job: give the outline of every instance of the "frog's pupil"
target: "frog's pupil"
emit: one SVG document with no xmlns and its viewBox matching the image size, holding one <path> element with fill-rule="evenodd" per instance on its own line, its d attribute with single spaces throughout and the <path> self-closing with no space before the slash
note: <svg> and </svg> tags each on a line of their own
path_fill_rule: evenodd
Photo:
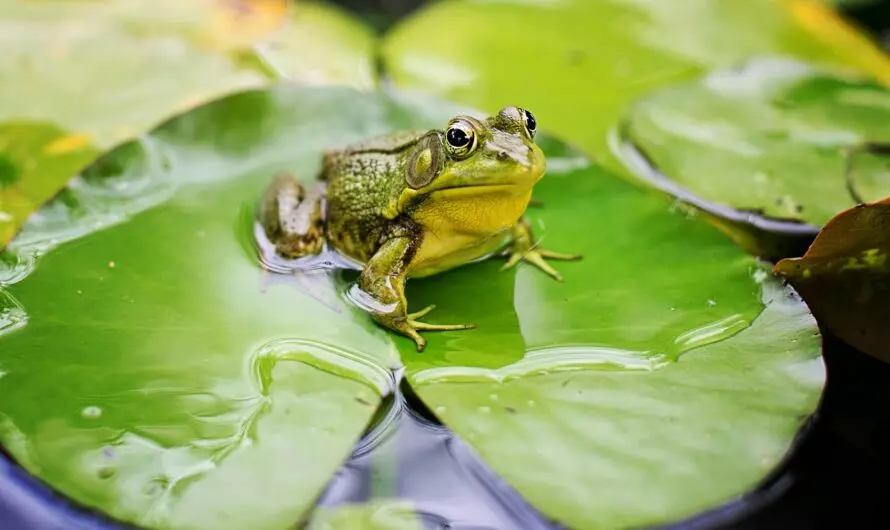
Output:
<svg viewBox="0 0 890 530">
<path fill-rule="evenodd" d="M 535 131 L 536 127 L 536 120 L 531 112 L 527 111 L 525 111 L 526 117 L 526 124 L 529 131 Z"/>
<path fill-rule="evenodd" d="M 462 147 L 468 144 L 470 139 L 466 132 L 459 128 L 451 128 L 447 133 L 447 139 L 450 144 L 455 147 Z"/>
</svg>

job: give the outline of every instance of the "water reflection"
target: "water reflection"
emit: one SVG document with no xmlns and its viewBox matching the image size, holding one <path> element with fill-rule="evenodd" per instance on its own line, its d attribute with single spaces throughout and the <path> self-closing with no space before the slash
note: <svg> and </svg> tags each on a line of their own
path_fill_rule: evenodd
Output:
<svg viewBox="0 0 890 530">
<path fill-rule="evenodd" d="M 279 339 L 267 343 L 258 348 L 249 358 L 250 370 L 253 376 L 254 384 L 261 395 L 268 396 L 274 368 L 277 363 L 287 361 L 298 362 L 337 376 L 358 382 L 369 387 L 378 395 L 386 395 L 392 393 L 395 382 L 391 372 L 381 367 L 378 360 L 326 344 L 304 339 Z"/>
<path fill-rule="evenodd" d="M 750 319 L 743 315 L 739 314 L 734 314 L 729 316 L 688 331 L 682 333 L 673 340 L 681 352 L 716 342 L 730 337 L 742 330 L 748 327 L 751 323 Z"/>
<path fill-rule="evenodd" d="M 27 316 L 24 306 L 9 293 L 0 289 L 0 335 L 10 333 L 25 326 L 27 322 Z"/>
<path fill-rule="evenodd" d="M 386 420 L 375 425 L 358 444 L 351 458 L 338 472 L 318 502 L 321 507 L 334 507 L 386 498 L 398 498 L 410 501 L 426 529 L 496 530 L 556 529 L 484 464 L 473 451 L 447 428 L 435 422 L 415 399 L 399 392 L 394 398 Z M 374 488 L 375 475 L 395 472 L 389 488 Z M 394 466 L 395 470 L 381 470 L 383 462 Z M 366 450 L 369 443 L 375 444 L 372 452 Z"/>
<path fill-rule="evenodd" d="M 33 270 L 36 264 L 36 255 L 23 251 L 14 252 L 8 248 L 0 251 L 0 288 L 5 288 L 22 280 Z"/>
<path fill-rule="evenodd" d="M 296 272 L 312 273 L 346 269 L 350 270 L 361 270 L 360 264 L 333 250 L 326 240 L 320 253 L 306 256 L 291 260 L 284 258 L 277 253 L 275 246 L 268 238 L 263 227 L 257 220 L 252 223 L 254 241 L 257 252 L 256 257 L 262 267 L 270 272 L 280 274 L 292 274 Z"/>
<path fill-rule="evenodd" d="M 527 350 L 524 358 L 512 364 L 496 369 L 490 369 L 475 367 L 457 366 L 427 369 L 414 374 L 411 379 L 414 384 L 421 385 L 440 383 L 458 383 L 487 382 L 504 383 L 517 379 L 557 372 L 581 370 L 633 370 L 652 371 L 667 364 L 665 356 L 644 351 L 630 351 L 613 348 L 577 345 L 567 345 Z"/>
</svg>

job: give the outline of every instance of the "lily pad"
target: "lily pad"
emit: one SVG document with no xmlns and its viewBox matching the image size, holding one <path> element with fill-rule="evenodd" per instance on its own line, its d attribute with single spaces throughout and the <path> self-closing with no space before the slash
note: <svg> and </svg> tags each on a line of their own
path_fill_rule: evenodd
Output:
<svg viewBox="0 0 890 530">
<path fill-rule="evenodd" d="M 887 325 L 890 317 L 890 199 L 870 204 L 858 206 L 840 213 L 827 223 L 803 257 L 782 259 L 775 266 L 775 271 L 788 280 L 801 295 L 821 323 L 844 341 L 860 350 L 890 363 L 890 329 Z"/>
<path fill-rule="evenodd" d="M 368 67 L 373 47 L 372 35 L 339 11 L 320 4 L 300 2 L 288 16 L 285 0 L 227 2 L 223 0 L 124 0 L 44 2 L 0 0 L 0 49 L 0 69 L 11 81 L 0 84 L 0 120 L 15 119 L 46 120 L 72 131 L 90 134 L 94 142 L 104 148 L 137 135 L 172 115 L 229 92 L 268 85 L 285 77 L 301 81 L 308 78 L 367 87 L 373 83 L 373 74 Z M 272 55 L 270 64 L 263 58 L 264 49 Z"/>
<path fill-rule="evenodd" d="M 418 519 L 412 506 L 408 503 L 392 500 L 383 499 L 365 504 L 347 505 L 336 508 L 320 508 L 313 513 L 313 517 L 307 526 L 307 530 L 337 530 L 347 528 L 351 530 L 421 530 L 423 527 Z"/>
<path fill-rule="evenodd" d="M 481 108 L 494 108 L 511 101 L 530 109 L 554 133 L 574 141 L 599 162 L 623 176 L 624 168 L 614 159 L 608 144 L 609 135 L 631 102 L 661 87 L 697 77 L 709 68 L 731 65 L 752 55 L 783 53 L 818 62 L 857 66 L 878 76 L 889 68 L 890 60 L 872 52 L 875 44 L 843 41 L 854 31 L 840 24 L 829 7 L 814 2 L 758 0 L 723 2 L 677 0 L 562 0 L 558 2 L 517 0 L 460 0 L 435 3 L 411 16 L 386 35 L 382 48 L 385 73 L 401 88 L 422 90 Z M 828 24 L 833 32 L 826 36 L 817 32 Z"/>
<path fill-rule="evenodd" d="M 530 268 L 521 269 L 514 279 L 497 271 L 498 263 L 477 264 L 413 286 L 408 298 L 419 307 L 435 302 L 440 321 L 481 321 L 479 331 L 434 335 L 421 355 L 402 342 L 400 349 L 412 389 L 440 419 L 477 450 L 488 464 L 549 518 L 573 528 L 625 528 L 680 520 L 738 497 L 761 483 L 785 456 L 801 424 L 817 406 L 824 379 L 818 330 L 805 305 L 791 292 L 782 289 L 766 269 L 700 221 L 684 216 L 557 144 L 545 144 L 549 170 L 534 194 L 544 205 L 529 212 L 547 248 L 583 254 L 584 262 L 558 264 L 566 282 L 561 284 Z"/>
<path fill-rule="evenodd" d="M 348 454 L 392 382 L 389 369 L 398 363 L 389 335 L 340 298 L 336 279 L 325 274 L 291 278 L 266 274 L 241 236 L 252 233 L 250 209 L 274 171 L 292 168 L 309 177 L 324 147 L 379 131 L 408 126 L 402 112 L 388 112 L 388 100 L 349 91 L 282 91 L 245 93 L 210 104 L 161 126 L 147 138 L 121 146 L 88 170 L 31 222 L 7 253 L 13 285 L 1 292 L 6 329 L 0 348 L 0 437 L 7 451 L 29 471 L 73 499 L 122 520 L 154 528 L 287 528 L 302 516 Z M 229 128 L 226 117 L 256 116 Z M 61 242 L 35 262 L 27 258 L 36 248 L 43 252 Z"/>
<path fill-rule="evenodd" d="M 0 137 L 0 160 L 23 157 L 22 145 L 57 129 L 56 136 L 69 135 L 67 157 L 54 156 L 50 168 L 45 161 L 16 169 L 17 187 L 8 190 L 0 174 L 0 249 L 8 241 L 31 212 L 53 196 L 65 182 L 98 154 L 90 146 L 106 147 L 138 135 L 173 114 L 235 90 L 268 85 L 283 80 L 307 83 L 334 83 L 369 89 L 376 81 L 372 66 L 374 40 L 371 30 L 339 10 L 322 3 L 301 2 L 297 10 L 288 10 L 288 0 L 252 0 L 232 3 L 222 0 L 161 1 L 129 0 L 38 2 L 0 0 L 0 8 L 4 15 L 0 23 L 0 71 L 15 82 L 0 83 L 0 120 L 15 120 L 0 130 L 0 135 L 11 135 L 12 129 L 37 120 L 36 130 L 9 144 Z M 27 157 L 36 160 L 41 156 L 27 151 Z"/>
<path fill-rule="evenodd" d="M 98 154 L 85 136 L 69 133 L 46 123 L 18 122 L 0 124 L 0 250 L 12 238 L 30 214 L 48 200 L 75 174 Z"/>
<path fill-rule="evenodd" d="M 2 444 L 25 468 L 74 499 L 125 520 L 162 528 L 242 528 L 282 528 L 299 520 L 371 417 L 398 349 L 418 396 L 538 509 L 554 520 L 576 527 L 632 526 L 687 517 L 744 493 L 764 479 L 787 453 L 799 426 L 815 408 L 825 379 L 815 323 L 800 300 L 781 290 L 765 268 L 709 227 L 598 167 L 573 148 L 542 132 L 537 136 L 548 158 L 548 173 L 534 195 L 544 204 L 530 211 L 533 226 L 548 249 L 584 254 L 584 261 L 557 264 L 566 281 L 561 284 L 527 265 L 501 273 L 496 259 L 409 283 L 410 305 L 438 304 L 430 322 L 472 321 L 479 330 L 427 334 L 428 347 L 419 354 L 411 341 L 374 326 L 368 317 L 343 301 L 352 273 L 302 272 L 293 277 L 263 273 L 252 240 L 252 206 L 273 174 L 286 169 L 310 180 L 325 148 L 388 130 L 441 126 L 459 107 L 405 94 L 284 87 L 235 95 L 203 106 L 106 155 L 31 219 L 10 247 L 0 274 L 12 326 L 0 340 Z"/>
<path fill-rule="evenodd" d="M 275 72 L 277 77 L 293 82 L 309 85 L 336 84 L 351 86 L 360 89 L 368 89 L 376 86 L 377 78 L 374 61 L 377 42 L 372 29 L 343 10 L 325 2 L 304 0 L 296 3 L 281 28 L 270 34 L 256 45 L 256 52 L 261 61 Z"/>
<path fill-rule="evenodd" d="M 890 158 L 857 152 L 848 157 L 848 151 L 870 141 L 890 140 L 890 90 L 876 82 L 841 71 L 830 71 L 785 58 L 757 59 L 733 69 L 718 69 L 695 81 L 662 89 L 636 103 L 623 122 L 622 136 L 672 183 L 649 182 L 678 195 L 686 192 L 713 204 L 792 224 L 786 230 L 792 234 L 806 228 L 813 236 L 828 219 L 863 200 L 875 200 L 890 194 Z M 670 187 L 673 182 L 683 190 L 679 191 Z"/>
</svg>

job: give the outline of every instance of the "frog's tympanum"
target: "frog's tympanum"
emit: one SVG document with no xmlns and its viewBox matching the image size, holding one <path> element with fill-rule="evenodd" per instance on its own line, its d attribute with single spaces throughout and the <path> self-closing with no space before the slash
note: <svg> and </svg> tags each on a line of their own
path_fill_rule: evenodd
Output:
<svg viewBox="0 0 890 530">
<path fill-rule="evenodd" d="M 421 352 L 426 344 L 419 331 L 473 329 L 473 324 L 439 325 L 420 321 L 434 306 L 409 314 L 405 291 L 406 279 L 427 276 L 501 253 L 508 257 L 502 270 L 526 260 L 560 282 L 563 278 L 544 259 L 567 260 L 580 258 L 539 248 L 523 215 L 531 199 L 533 186 L 545 174 L 545 155 L 535 143 L 536 122 L 531 112 L 511 106 L 484 120 L 462 115 L 451 119 L 444 130 L 401 132 L 373 138 L 341 149 L 326 151 L 316 184 L 307 191 L 294 177 L 279 175 L 269 187 L 260 207 L 260 219 L 266 234 L 282 257 L 293 259 L 321 252 L 325 245 L 361 264 L 362 269 L 356 287 L 364 307 L 379 324 L 412 338 Z"/>
</svg>

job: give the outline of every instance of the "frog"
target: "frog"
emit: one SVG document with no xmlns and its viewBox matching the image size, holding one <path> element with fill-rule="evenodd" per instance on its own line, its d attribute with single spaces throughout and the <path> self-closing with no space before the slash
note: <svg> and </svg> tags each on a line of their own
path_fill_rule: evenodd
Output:
<svg viewBox="0 0 890 530">
<path fill-rule="evenodd" d="M 582 256 L 540 248 L 526 214 L 534 188 L 546 172 L 546 157 L 535 141 L 537 122 L 531 111 L 515 106 L 506 106 L 484 119 L 461 113 L 450 118 L 442 129 L 398 131 L 374 136 L 340 147 L 326 149 L 321 155 L 321 166 L 313 182 L 304 186 L 295 174 L 279 173 L 266 188 L 259 205 L 259 222 L 278 255 L 289 260 L 316 255 L 328 247 L 357 265 L 360 271 L 349 296 L 381 326 L 412 339 L 419 353 L 425 350 L 426 341 L 421 332 L 468 330 L 476 328 L 475 324 L 433 324 L 421 320 L 435 308 L 433 304 L 411 313 L 405 293 L 407 280 L 426 277 L 497 256 L 507 258 L 500 271 L 511 269 L 523 261 L 562 283 L 564 278 L 547 260 L 578 261 Z"/>
</svg>

